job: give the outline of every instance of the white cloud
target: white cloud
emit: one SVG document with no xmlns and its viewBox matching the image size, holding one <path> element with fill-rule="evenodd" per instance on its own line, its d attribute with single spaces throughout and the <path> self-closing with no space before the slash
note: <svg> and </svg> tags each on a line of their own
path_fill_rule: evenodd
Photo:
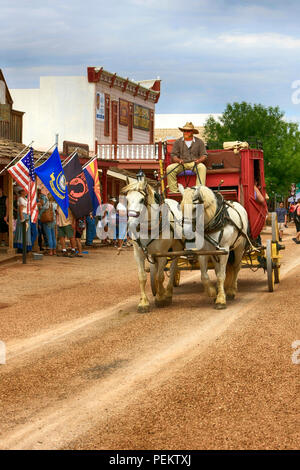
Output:
<svg viewBox="0 0 300 470">
<path fill-rule="evenodd" d="M 160 112 L 169 112 L 171 108 L 178 112 L 222 112 L 227 101 L 238 100 L 258 101 L 270 105 L 278 104 L 292 115 L 297 114 L 299 108 L 291 104 L 291 82 L 300 78 L 297 62 L 300 45 L 298 21 L 300 14 L 300 2 L 288 0 L 283 5 L 281 0 L 254 0 L 241 2 L 237 0 L 190 0 L 187 5 L 181 0 L 106 0 L 41 0 L 1 0 L 0 63 L 10 87 L 37 87 L 40 75 L 86 75 L 86 66 L 99 65 L 122 76 L 133 77 L 137 80 L 153 78 L 159 75 L 162 79 L 162 93 L 159 103 Z"/>
<path fill-rule="evenodd" d="M 240 47 L 253 47 L 277 49 L 300 49 L 300 39 L 290 36 L 274 33 L 248 34 L 235 33 L 237 34 L 224 34 L 219 36 L 217 42 L 220 41 L 227 45 L 234 45 Z"/>
</svg>

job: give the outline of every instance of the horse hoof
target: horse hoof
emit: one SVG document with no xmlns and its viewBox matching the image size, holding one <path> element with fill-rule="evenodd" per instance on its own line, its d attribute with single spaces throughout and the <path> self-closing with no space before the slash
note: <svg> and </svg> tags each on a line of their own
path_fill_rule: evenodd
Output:
<svg viewBox="0 0 300 470">
<path fill-rule="evenodd" d="M 148 305 L 144 306 L 144 305 L 142 306 L 139 305 L 137 310 L 139 314 L 140 313 L 148 313 L 150 310 L 150 306 L 146 306 Z"/>
<path fill-rule="evenodd" d="M 217 294 L 216 289 L 212 288 L 211 288 L 207 290 L 207 294 L 209 298 L 216 298 Z"/>
<path fill-rule="evenodd" d="M 172 297 L 167 297 L 165 300 L 165 305 L 167 306 L 172 304 Z"/>
<path fill-rule="evenodd" d="M 235 294 L 231 293 L 230 294 L 226 294 L 226 299 L 229 300 L 234 300 L 235 298 Z"/>
<path fill-rule="evenodd" d="M 161 308 L 166 306 L 169 305 L 169 304 L 166 299 L 159 300 L 155 299 L 155 303 L 156 307 Z"/>
<path fill-rule="evenodd" d="M 224 309 L 226 309 L 226 304 L 216 303 L 215 305 L 215 309 L 219 310 Z"/>
</svg>

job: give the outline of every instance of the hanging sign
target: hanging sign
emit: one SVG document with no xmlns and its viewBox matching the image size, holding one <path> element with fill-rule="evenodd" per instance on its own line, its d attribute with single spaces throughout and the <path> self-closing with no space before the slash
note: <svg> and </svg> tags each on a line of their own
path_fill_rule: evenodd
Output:
<svg viewBox="0 0 300 470">
<path fill-rule="evenodd" d="M 96 95 L 96 120 L 103 121 L 104 121 L 105 108 L 105 104 L 104 93 L 101 93 L 97 92 Z"/>
</svg>

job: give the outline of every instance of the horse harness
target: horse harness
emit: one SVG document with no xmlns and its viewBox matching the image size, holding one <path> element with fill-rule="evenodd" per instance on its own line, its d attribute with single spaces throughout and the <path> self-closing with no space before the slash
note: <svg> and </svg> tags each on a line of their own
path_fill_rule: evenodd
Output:
<svg viewBox="0 0 300 470">
<path fill-rule="evenodd" d="M 238 233 L 236 238 L 234 242 L 230 248 L 230 251 L 234 247 L 237 241 L 241 235 L 249 241 L 247 234 L 242 230 L 243 224 L 242 219 L 240 213 L 236 209 L 231 202 L 224 199 L 223 195 L 219 192 L 214 192 L 217 204 L 216 212 L 214 216 L 204 228 L 204 239 L 210 243 L 218 249 L 220 249 L 219 245 L 222 239 L 224 232 L 225 226 L 229 224 L 233 226 L 237 229 Z M 241 224 L 241 228 L 233 221 L 228 212 L 228 207 L 232 208 L 238 214 Z M 218 241 L 216 241 L 209 235 L 216 232 L 220 232 L 218 239 Z M 201 203 L 200 201 L 197 203 Z"/>
<path fill-rule="evenodd" d="M 236 239 L 230 248 L 230 250 L 234 247 L 239 237 L 242 236 L 251 244 L 248 235 L 242 230 L 243 224 L 241 216 L 231 202 L 225 200 L 223 196 L 220 192 L 215 192 L 215 196 L 217 203 L 217 209 L 214 216 L 206 226 L 204 230 L 204 239 L 210 243 L 218 249 L 222 249 L 219 245 L 222 239 L 226 224 L 230 224 L 236 228 L 238 232 Z M 146 245 L 142 245 L 140 238 L 135 241 L 142 250 L 149 263 L 154 263 L 148 256 L 148 246 L 156 239 L 150 239 Z M 241 224 L 240 228 L 231 218 L 228 212 L 228 207 L 233 208 L 239 216 Z M 159 218 L 159 234 L 161 234 L 163 230 L 163 224 L 162 215 L 160 211 Z M 139 191 L 144 197 L 143 205 L 148 206 L 148 194 L 143 191 Z M 209 235 L 216 232 L 220 232 L 218 239 L 218 241 L 216 241 Z M 193 231 L 195 228 L 196 220 L 193 218 Z M 171 231 L 174 233 L 174 227 L 170 224 Z M 135 215 L 130 215 L 133 217 L 138 217 L 139 213 Z M 197 204 L 202 203 L 199 201 L 193 201 Z M 169 206 L 167 205 L 168 210 L 171 212 Z"/>
<path fill-rule="evenodd" d="M 148 249 L 149 245 L 156 240 L 155 238 L 151 239 L 144 245 L 141 243 L 141 239 L 139 238 L 136 240 L 134 240 L 142 250 L 145 256 L 149 263 L 154 264 L 154 263 L 150 258 L 149 260 Z M 160 234 L 162 233 L 164 228 L 163 223 L 162 214 L 160 210 L 159 216 L 159 220 L 158 233 Z M 144 200 L 143 203 L 147 208 L 148 204 L 148 193 L 145 191 L 136 191 L 138 192 L 144 196 Z M 159 203 L 160 201 L 160 195 L 156 193 L 155 192 L 154 197 L 156 202 Z M 170 228 L 173 234 L 174 234 L 174 227 L 170 223 Z M 131 215 L 131 217 L 138 217 L 139 213 L 134 214 L 136 215 Z M 171 212 L 169 207 L 167 204 L 166 206 L 169 212 Z M 148 221 L 148 231 L 149 229 L 149 223 Z M 128 215 L 130 212 L 132 211 L 128 211 Z M 151 230 L 150 228 L 150 232 L 151 234 Z"/>
</svg>

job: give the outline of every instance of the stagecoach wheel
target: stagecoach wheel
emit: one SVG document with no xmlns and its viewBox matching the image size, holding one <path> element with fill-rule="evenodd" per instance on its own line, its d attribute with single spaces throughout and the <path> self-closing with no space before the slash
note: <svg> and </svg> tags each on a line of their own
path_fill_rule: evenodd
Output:
<svg viewBox="0 0 300 470">
<path fill-rule="evenodd" d="M 180 271 L 181 270 L 177 269 L 175 274 L 173 283 L 174 287 L 178 287 L 180 283 Z"/>
<path fill-rule="evenodd" d="M 156 262 L 154 263 L 150 263 L 150 280 L 152 293 L 155 298 L 157 292 L 156 289 L 156 278 L 157 268 L 157 264 Z"/>
<path fill-rule="evenodd" d="M 269 292 L 273 292 L 274 291 L 274 287 L 275 279 L 273 266 L 272 257 L 272 240 L 267 240 L 266 249 L 266 260 L 267 270 L 268 286 Z"/>
<path fill-rule="evenodd" d="M 279 231 L 278 226 L 277 215 L 275 211 L 274 213 L 273 211 L 271 220 L 272 222 L 272 242 L 274 242 L 274 243 L 279 241 Z"/>
</svg>

